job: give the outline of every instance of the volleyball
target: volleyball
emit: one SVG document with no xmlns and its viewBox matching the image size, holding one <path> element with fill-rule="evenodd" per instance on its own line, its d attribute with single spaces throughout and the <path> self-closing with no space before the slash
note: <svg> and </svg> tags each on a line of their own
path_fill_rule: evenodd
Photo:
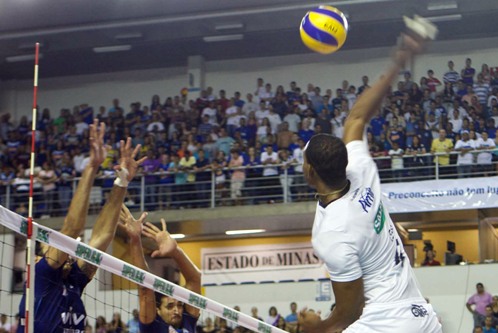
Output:
<svg viewBox="0 0 498 333">
<path fill-rule="evenodd" d="M 348 23 L 344 14 L 336 8 L 331 6 L 321 6 L 308 12 L 301 21 L 300 30 L 301 39 L 308 48 L 316 52 L 323 54 L 329 54 L 338 50 L 342 47 L 346 40 L 348 29 Z"/>
</svg>

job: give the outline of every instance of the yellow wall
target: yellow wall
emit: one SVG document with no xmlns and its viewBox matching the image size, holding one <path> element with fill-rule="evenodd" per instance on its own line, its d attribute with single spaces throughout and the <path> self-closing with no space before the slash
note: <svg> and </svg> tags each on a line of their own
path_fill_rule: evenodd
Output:
<svg viewBox="0 0 498 333">
<path fill-rule="evenodd" d="M 435 259 L 444 264 L 444 255 L 446 251 L 447 245 L 446 243 L 448 240 L 456 243 L 456 253 L 457 253 L 463 256 L 464 260 L 471 262 L 479 262 L 478 233 L 477 228 L 475 229 L 448 231 L 423 231 L 423 239 L 419 241 L 407 241 L 406 244 L 411 244 L 415 245 L 417 255 L 416 264 L 420 265 L 423 261 L 425 257 L 423 240 L 428 240 L 432 240 L 431 241 L 437 254 Z"/>
</svg>

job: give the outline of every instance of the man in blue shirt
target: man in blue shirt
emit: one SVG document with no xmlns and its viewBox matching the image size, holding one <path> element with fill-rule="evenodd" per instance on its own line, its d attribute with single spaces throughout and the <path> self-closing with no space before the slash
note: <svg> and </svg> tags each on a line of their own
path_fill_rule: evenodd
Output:
<svg viewBox="0 0 498 333">
<path fill-rule="evenodd" d="M 39 255 L 35 267 L 34 332 L 41 333 L 83 332 L 85 328 L 86 312 L 81 297 L 83 290 L 93 277 L 96 271 L 97 267 L 79 259 L 75 261 L 64 252 L 52 247 L 49 247 Z M 138 167 L 143 160 L 135 161 L 134 158 L 140 149 L 139 145 L 132 151 L 130 138 L 125 144 L 121 141 L 121 154 L 120 165 L 115 167 L 120 176 L 116 180 L 108 201 L 99 215 L 93 228 L 89 246 L 105 251 L 114 237 L 115 231 L 119 216 L 120 208 L 126 192 L 126 185 L 136 174 Z M 105 126 L 102 122 L 99 129 L 97 119 L 90 127 L 90 162 L 84 171 L 75 193 L 61 231 L 65 235 L 75 238 L 80 236 L 85 225 L 88 209 L 90 191 L 99 167 L 107 155 L 104 143 Z M 17 332 L 22 333 L 25 329 L 25 293 L 21 300 L 19 310 L 21 317 Z"/>
<path fill-rule="evenodd" d="M 156 242 L 158 249 L 151 253 L 152 258 L 169 257 L 175 261 L 186 282 L 185 288 L 196 293 L 201 293 L 201 274 L 199 270 L 167 231 L 165 219 L 161 219 L 162 231 L 149 222 L 144 224 L 147 213 L 143 213 L 139 220 L 134 219 L 127 207 L 123 205 L 120 217 L 120 221 L 129 238 L 131 258 L 131 263 L 141 269 L 148 270 L 143 251 L 141 239 L 142 234 Z M 200 313 L 199 309 L 175 299 L 161 294 L 154 295 L 154 291 L 142 286 L 138 286 L 140 310 L 139 310 L 140 332 L 167 333 L 171 332 L 188 333 L 195 333 L 197 321 Z"/>
</svg>

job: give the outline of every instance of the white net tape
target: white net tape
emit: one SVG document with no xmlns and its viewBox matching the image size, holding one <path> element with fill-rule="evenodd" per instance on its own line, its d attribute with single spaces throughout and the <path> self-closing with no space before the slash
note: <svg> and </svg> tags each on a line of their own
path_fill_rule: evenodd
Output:
<svg viewBox="0 0 498 333">
<path fill-rule="evenodd" d="M 208 312 L 254 331 L 264 333 L 286 333 L 284 331 L 252 317 L 248 315 L 235 310 L 215 301 L 193 292 L 125 262 L 110 255 L 104 252 L 100 251 L 61 233 L 33 222 L 33 230 L 37 240 L 65 252 L 71 256 L 76 257 L 123 278 L 160 293 L 174 298 L 195 307 Z M 27 220 L 23 217 L 9 210 L 0 205 L 0 224 L 18 233 L 26 235 L 27 225 Z"/>
</svg>

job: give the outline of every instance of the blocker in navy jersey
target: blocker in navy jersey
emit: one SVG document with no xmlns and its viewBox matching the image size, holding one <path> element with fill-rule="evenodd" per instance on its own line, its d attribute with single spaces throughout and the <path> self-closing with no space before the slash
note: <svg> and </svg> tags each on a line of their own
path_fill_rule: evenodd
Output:
<svg viewBox="0 0 498 333">
<path fill-rule="evenodd" d="M 81 295 L 89 280 L 87 276 L 81 271 L 76 262 L 72 264 L 70 274 L 63 280 L 63 269 L 64 265 L 57 269 L 50 267 L 44 256 L 35 266 L 35 294 L 34 311 L 35 315 L 34 322 L 34 332 L 39 333 L 83 333 L 86 322 L 86 313 L 84 305 L 81 299 Z M 20 303 L 19 312 L 21 316 L 18 328 L 17 333 L 24 333 L 25 293 Z"/>
<path fill-rule="evenodd" d="M 155 320 L 152 323 L 148 324 L 139 323 L 140 331 L 145 333 L 149 332 L 160 333 L 167 333 L 175 331 L 179 333 L 192 333 L 196 332 L 196 324 L 198 319 L 189 314 L 188 312 L 184 311 L 182 315 L 182 327 L 177 329 L 172 326 L 168 324 L 163 320 L 161 316 L 157 315 Z"/>
</svg>

